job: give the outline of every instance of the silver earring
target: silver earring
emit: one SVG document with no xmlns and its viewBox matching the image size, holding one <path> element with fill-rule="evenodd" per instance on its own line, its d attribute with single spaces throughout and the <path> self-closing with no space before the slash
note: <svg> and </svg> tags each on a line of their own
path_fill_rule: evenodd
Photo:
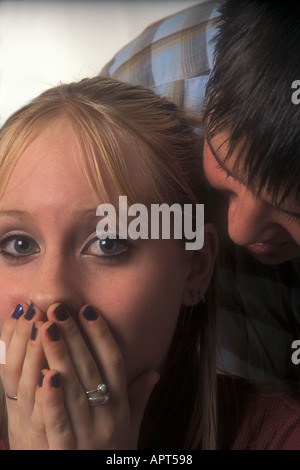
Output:
<svg viewBox="0 0 300 470">
<path fill-rule="evenodd" d="M 200 295 L 202 303 L 205 303 L 205 297 L 201 290 L 198 290 L 198 292 Z"/>
<path fill-rule="evenodd" d="M 191 293 L 193 305 L 194 305 L 194 297 L 200 296 L 201 298 L 201 300 L 204 304 L 205 302 L 205 297 L 201 290 L 199 289 L 195 290 L 192 290 Z"/>
</svg>

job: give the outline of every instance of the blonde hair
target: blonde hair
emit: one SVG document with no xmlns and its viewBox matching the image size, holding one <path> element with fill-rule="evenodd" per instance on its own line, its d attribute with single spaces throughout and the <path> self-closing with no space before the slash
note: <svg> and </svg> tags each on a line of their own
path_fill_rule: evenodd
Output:
<svg viewBox="0 0 300 470">
<path fill-rule="evenodd" d="M 105 167 L 119 192 L 126 192 L 131 200 L 137 200 L 141 195 L 136 193 L 127 159 L 123 157 L 125 152 L 136 156 L 141 178 L 146 184 L 154 200 L 168 200 L 171 193 L 173 198 L 174 184 L 196 202 L 193 190 L 188 183 L 195 170 L 195 166 L 191 171 L 189 158 L 192 144 L 193 152 L 199 153 L 199 139 L 184 118 L 184 114 L 169 101 L 161 99 L 149 90 L 110 79 L 97 77 L 69 84 L 61 85 L 46 91 L 13 115 L 2 128 L 1 137 L 0 188 L 4 187 L 14 164 L 22 152 L 44 126 L 58 117 L 66 117 L 73 128 L 75 137 L 82 155 L 87 175 L 94 189 L 102 199 L 107 199 L 107 184 L 101 172 L 99 162 Z M 197 158 L 196 165 L 200 168 L 200 159 Z M 185 177 L 190 172 L 189 178 Z"/>
<path fill-rule="evenodd" d="M 206 220 L 210 219 L 208 200 L 209 196 L 201 165 L 202 140 L 192 126 L 196 123 L 173 103 L 140 86 L 123 83 L 110 78 L 97 77 L 74 83 L 60 85 L 45 92 L 11 116 L 0 132 L 0 194 L 4 190 L 15 164 L 23 151 L 42 129 L 62 116 L 71 126 L 81 154 L 86 174 L 96 197 L 107 202 L 112 183 L 119 194 L 127 194 L 129 202 L 153 202 L 205 204 Z M 213 287 L 209 288 L 204 306 L 194 306 L 193 312 L 183 307 L 161 378 L 150 399 L 141 429 L 140 446 L 144 448 L 211 449 L 215 448 L 216 406 L 215 313 Z M 132 179 L 132 159 L 138 168 L 140 184 Z M 172 433 L 164 432 L 164 425 L 170 426 L 173 419 Z M 110 185 L 106 183 L 108 174 Z"/>
</svg>

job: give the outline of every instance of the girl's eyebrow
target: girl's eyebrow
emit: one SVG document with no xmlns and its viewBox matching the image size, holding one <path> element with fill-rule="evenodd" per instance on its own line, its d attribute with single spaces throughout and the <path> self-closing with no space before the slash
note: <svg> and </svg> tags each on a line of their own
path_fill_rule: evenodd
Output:
<svg viewBox="0 0 300 470">
<path fill-rule="evenodd" d="M 97 209 L 97 207 L 93 208 L 87 209 L 82 209 L 75 211 L 75 217 L 81 218 L 83 217 L 88 218 L 95 217 L 95 218 L 97 217 L 96 213 Z"/>
<path fill-rule="evenodd" d="M 13 209 L 1 210 L 0 208 L 0 217 L 14 217 L 20 219 L 29 219 L 31 220 L 35 217 L 26 211 L 17 210 Z M 75 211 L 74 213 L 74 217 L 77 218 L 82 218 L 82 217 L 86 218 L 97 217 L 96 213 L 97 207 L 93 208 L 87 209 L 80 209 Z"/>
<path fill-rule="evenodd" d="M 7 216 L 11 217 L 15 217 L 21 219 L 32 219 L 32 217 L 28 212 L 17 210 L 0 210 L 0 217 L 7 217 Z"/>
</svg>

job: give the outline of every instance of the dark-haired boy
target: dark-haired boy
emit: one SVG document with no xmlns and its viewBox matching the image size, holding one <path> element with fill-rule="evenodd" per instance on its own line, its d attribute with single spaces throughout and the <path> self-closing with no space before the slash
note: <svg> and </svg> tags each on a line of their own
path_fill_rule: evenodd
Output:
<svg viewBox="0 0 300 470">
<path fill-rule="evenodd" d="M 292 347 L 294 341 L 300 339 L 300 215 L 299 197 L 300 177 L 300 134 L 299 130 L 300 106 L 295 105 L 292 99 L 294 81 L 300 78 L 299 52 L 300 48 L 299 9 L 295 4 L 270 0 L 224 0 L 221 4 L 221 18 L 216 7 L 219 2 L 208 1 L 151 25 L 142 35 L 123 49 L 103 71 L 117 78 L 143 84 L 167 96 L 186 109 L 192 109 L 202 116 L 204 91 L 209 77 L 205 118 L 206 138 L 204 150 L 204 169 L 211 184 L 220 191 L 224 218 L 224 236 L 230 241 L 227 256 L 221 268 L 220 281 L 217 287 L 219 295 L 219 321 L 222 350 L 220 368 L 244 377 L 274 384 L 298 392 L 300 385 L 300 365 Z M 216 17 L 218 20 L 214 59 L 210 41 L 216 30 Z M 210 69 L 213 61 L 215 66 L 210 76 Z"/>
</svg>

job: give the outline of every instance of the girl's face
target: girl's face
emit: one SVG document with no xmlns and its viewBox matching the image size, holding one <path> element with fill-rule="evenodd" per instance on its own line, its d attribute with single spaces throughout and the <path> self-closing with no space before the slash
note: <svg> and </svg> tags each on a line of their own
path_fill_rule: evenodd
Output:
<svg viewBox="0 0 300 470">
<path fill-rule="evenodd" d="M 85 175 L 72 132 L 65 121 L 59 121 L 40 133 L 19 158 L 0 202 L 0 272 L 1 324 L 19 302 L 35 303 L 44 313 L 55 302 L 64 303 L 76 317 L 76 312 L 86 303 L 98 308 L 107 321 L 118 344 L 123 352 L 128 382 L 131 382 L 141 371 L 159 368 L 168 348 L 176 323 L 181 303 L 187 286 L 191 262 L 191 253 L 184 250 L 184 244 L 173 240 L 158 240 L 116 241 L 107 247 L 96 237 L 96 225 L 99 220 L 96 216 L 97 203 Z"/>
</svg>

